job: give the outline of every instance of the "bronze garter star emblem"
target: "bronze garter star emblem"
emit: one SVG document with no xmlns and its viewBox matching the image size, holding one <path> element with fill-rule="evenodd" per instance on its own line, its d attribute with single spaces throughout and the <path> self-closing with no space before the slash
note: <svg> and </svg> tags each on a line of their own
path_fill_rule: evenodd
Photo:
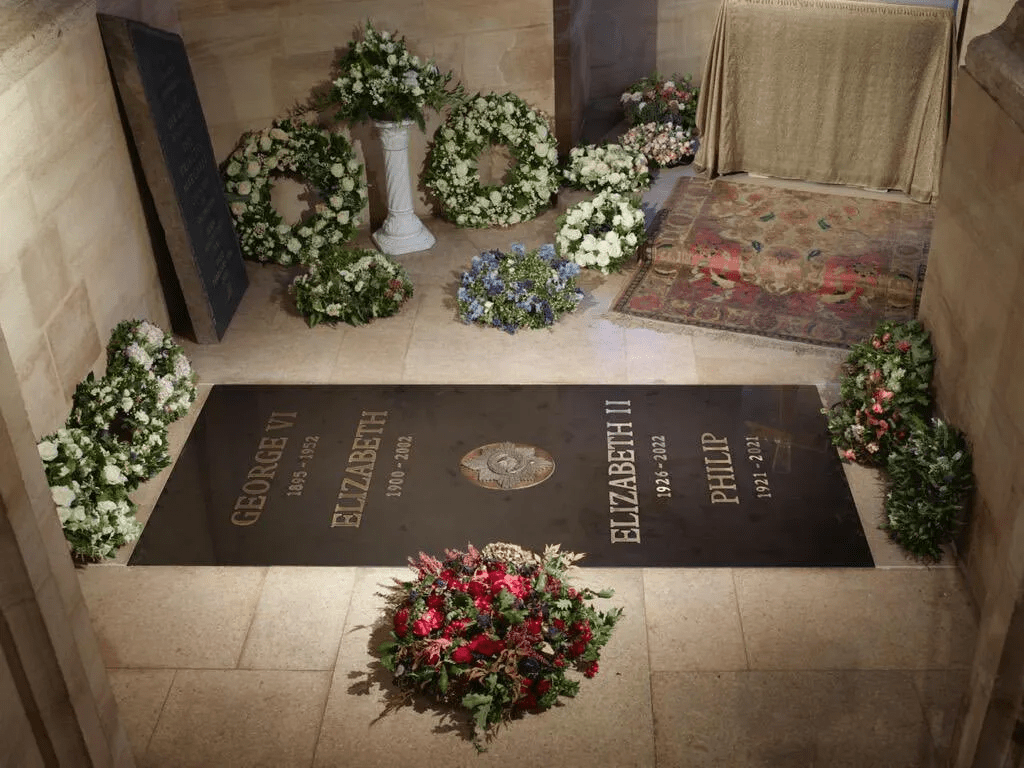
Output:
<svg viewBox="0 0 1024 768">
<path fill-rule="evenodd" d="M 460 460 L 460 470 L 472 482 L 482 487 L 498 490 L 513 490 L 526 488 L 540 484 L 553 474 L 555 465 L 550 454 L 534 446 L 509 442 L 503 442 L 484 445 L 469 452 Z"/>
</svg>

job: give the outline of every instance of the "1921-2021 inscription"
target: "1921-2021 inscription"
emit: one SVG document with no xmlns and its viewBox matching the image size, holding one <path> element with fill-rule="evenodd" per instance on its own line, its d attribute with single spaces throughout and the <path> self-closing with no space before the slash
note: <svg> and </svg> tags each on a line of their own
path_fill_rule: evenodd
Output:
<svg viewBox="0 0 1024 768">
<path fill-rule="evenodd" d="M 534 549 L 553 542 L 587 554 L 590 566 L 867 565 L 873 564 L 843 471 L 826 435 L 815 387 L 628 387 L 598 386 L 215 386 L 136 549 L 133 563 L 400 565 L 416 551 L 439 552 L 448 547 L 507 540 Z"/>
</svg>

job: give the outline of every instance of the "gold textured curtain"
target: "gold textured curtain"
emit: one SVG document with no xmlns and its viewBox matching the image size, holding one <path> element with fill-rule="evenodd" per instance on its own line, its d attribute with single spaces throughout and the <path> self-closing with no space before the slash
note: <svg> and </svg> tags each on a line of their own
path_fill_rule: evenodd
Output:
<svg viewBox="0 0 1024 768">
<path fill-rule="evenodd" d="M 848 0 L 723 0 L 709 57 L 705 66 L 697 117 L 702 139 L 695 161 L 696 168 L 710 175 L 741 171 L 793 179 L 902 190 L 913 199 L 927 203 L 937 194 L 942 153 L 948 122 L 951 80 L 955 65 L 955 13 L 952 5 L 910 4 Z"/>
</svg>

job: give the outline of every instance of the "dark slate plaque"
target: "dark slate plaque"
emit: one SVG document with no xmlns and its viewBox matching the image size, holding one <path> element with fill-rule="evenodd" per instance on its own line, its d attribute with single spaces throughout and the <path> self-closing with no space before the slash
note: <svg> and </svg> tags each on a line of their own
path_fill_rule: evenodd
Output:
<svg viewBox="0 0 1024 768">
<path fill-rule="evenodd" d="M 154 201 L 184 297 L 195 338 L 199 343 L 213 343 L 222 337 L 247 287 L 246 273 L 183 41 L 179 36 L 126 19 L 97 14 L 108 59 Z"/>
<path fill-rule="evenodd" d="M 403 565 L 408 555 L 503 540 L 536 550 L 551 542 L 586 554 L 589 566 L 873 566 L 873 561 L 840 463 L 828 440 L 815 386 L 253 386 L 215 385 L 135 549 L 131 564 L 290 565 Z"/>
</svg>

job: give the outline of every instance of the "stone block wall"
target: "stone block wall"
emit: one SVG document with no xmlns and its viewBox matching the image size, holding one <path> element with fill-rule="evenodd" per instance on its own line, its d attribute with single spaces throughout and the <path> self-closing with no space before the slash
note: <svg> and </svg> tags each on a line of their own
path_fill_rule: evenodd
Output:
<svg viewBox="0 0 1024 768">
<path fill-rule="evenodd" d="M 701 81 L 705 64 L 714 34 L 715 25 L 722 0 L 659 0 L 657 7 L 657 69 L 664 74 L 691 74 L 696 84 Z"/>
<path fill-rule="evenodd" d="M 33 430 L 39 437 L 64 423 L 75 387 L 91 370 L 102 371 L 105 344 L 113 327 L 124 318 L 145 317 L 166 327 L 167 318 L 148 233 L 96 21 L 94 3 L 68 4 L 72 9 L 30 36 L 31 46 L 12 46 L 3 52 L 4 69 L 0 70 L 0 122 L 5 128 L 0 146 L 0 328 L 6 338 Z"/>
<path fill-rule="evenodd" d="M 965 431 L 973 451 L 976 490 L 966 529 L 958 539 L 960 563 L 980 615 L 978 639 L 952 764 L 960 768 L 1004 764 L 1017 725 L 1024 683 L 1024 561 L 1024 301 L 1024 229 L 1020 220 L 1024 205 L 1024 0 L 1020 0 L 1001 29 L 972 41 L 959 74 L 920 316 L 931 332 L 938 359 L 934 381 L 939 408 L 948 419 Z"/>
<path fill-rule="evenodd" d="M 369 19 L 379 28 L 399 31 L 415 54 L 434 59 L 441 68 L 452 70 L 470 92 L 514 92 L 536 107 L 554 116 L 554 40 L 552 0 L 524 0 L 514 3 L 496 3 L 483 0 L 389 0 L 343 3 L 320 0 L 295 0 L 285 3 L 257 0 L 177 0 L 181 28 L 218 161 L 226 157 L 246 130 L 260 129 L 307 98 L 314 87 L 329 80 L 332 61 L 353 41 L 355 29 Z M 353 126 L 351 136 L 362 145 L 370 188 L 370 214 L 378 224 L 386 213 L 383 160 L 379 142 L 368 125 Z M 411 131 L 410 166 L 417 180 L 424 163 L 427 142 L 440 122 L 435 115 L 428 123 L 426 133 Z M 419 214 L 427 211 L 422 191 L 417 190 L 415 205 Z"/>
</svg>

